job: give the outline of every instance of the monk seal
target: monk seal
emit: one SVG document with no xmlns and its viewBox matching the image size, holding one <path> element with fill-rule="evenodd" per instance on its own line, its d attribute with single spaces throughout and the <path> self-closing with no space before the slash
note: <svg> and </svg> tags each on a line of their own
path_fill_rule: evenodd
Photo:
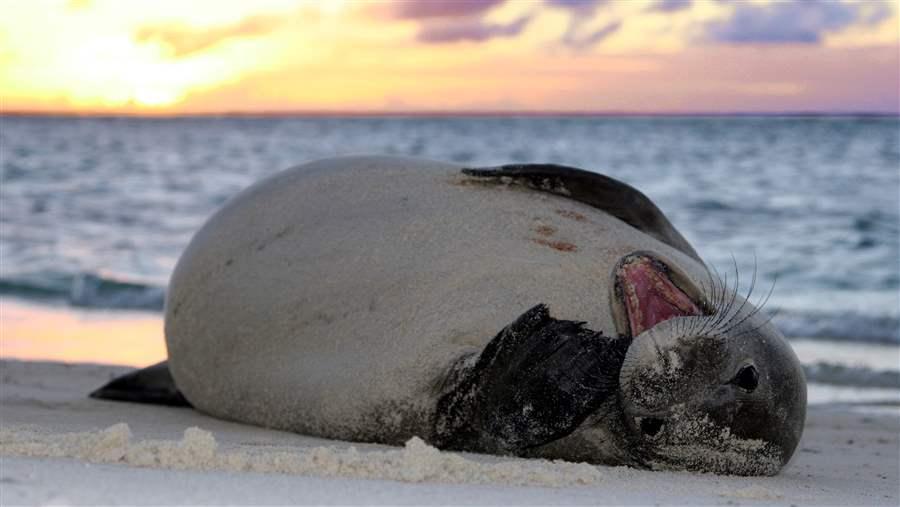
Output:
<svg viewBox="0 0 900 507">
<path fill-rule="evenodd" d="M 198 231 L 177 263 L 167 293 L 164 324 L 169 360 L 113 381 L 92 393 L 93 397 L 189 406 L 219 418 L 329 438 L 397 444 L 417 435 L 440 448 L 662 469 L 693 470 L 732 474 L 776 474 L 791 458 L 803 431 L 806 403 L 805 379 L 798 360 L 784 338 L 747 300 L 710 272 L 694 249 L 645 195 L 618 180 L 576 168 L 542 164 L 471 168 L 418 159 L 390 157 L 346 157 L 307 163 L 262 180 L 231 199 Z"/>
</svg>

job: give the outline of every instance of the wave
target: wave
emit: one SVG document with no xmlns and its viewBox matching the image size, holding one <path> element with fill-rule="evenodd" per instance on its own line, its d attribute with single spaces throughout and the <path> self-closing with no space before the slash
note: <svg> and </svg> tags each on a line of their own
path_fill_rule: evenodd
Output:
<svg viewBox="0 0 900 507">
<path fill-rule="evenodd" d="M 825 384 L 844 386 L 900 389 L 900 370 L 878 370 L 862 367 L 854 367 L 831 363 L 820 362 L 802 365 L 808 382 L 816 382 Z"/>
<path fill-rule="evenodd" d="M 9 278 L 0 278 L 0 294 L 40 300 L 62 300 L 76 307 L 106 309 L 135 309 L 155 311 L 162 311 L 165 297 L 165 287 L 133 280 L 90 272 L 73 275 L 61 274 L 52 275 L 45 273 Z M 824 312 L 800 310 L 775 310 L 774 324 L 788 337 L 874 343 L 900 344 L 900 319 L 892 315 L 867 315 L 856 312 L 839 310 Z"/>
<path fill-rule="evenodd" d="M 786 310 L 781 311 L 775 310 L 776 314 L 772 323 L 788 337 L 806 338 L 875 343 L 900 344 L 900 317 L 889 315 L 866 315 L 851 311 L 836 311 L 826 312 Z"/>
<path fill-rule="evenodd" d="M 40 300 L 64 301 L 75 307 L 106 309 L 119 309 L 163 311 L 166 288 L 149 284 L 87 272 L 74 275 L 41 276 L 0 279 L 0 294 Z"/>
</svg>

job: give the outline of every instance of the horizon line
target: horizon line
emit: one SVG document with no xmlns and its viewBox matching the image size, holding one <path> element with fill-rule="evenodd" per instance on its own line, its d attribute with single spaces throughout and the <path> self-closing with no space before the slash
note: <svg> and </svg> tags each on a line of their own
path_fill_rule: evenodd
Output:
<svg viewBox="0 0 900 507">
<path fill-rule="evenodd" d="M 660 117 L 900 117 L 900 110 L 894 112 L 861 110 L 857 111 L 818 111 L 814 110 L 758 111 L 733 111 L 711 112 L 692 111 L 676 112 L 663 111 L 653 112 L 617 111 L 524 110 L 436 110 L 412 110 L 394 111 L 372 110 L 299 110 L 277 111 L 265 110 L 255 111 L 189 112 L 131 112 L 85 111 L 0 110 L 0 116 L 23 117 L 49 117 L 76 118 L 80 117 L 111 118 L 250 118 L 307 117 L 311 118 L 370 117 L 568 117 L 617 117 L 621 118 Z"/>
</svg>

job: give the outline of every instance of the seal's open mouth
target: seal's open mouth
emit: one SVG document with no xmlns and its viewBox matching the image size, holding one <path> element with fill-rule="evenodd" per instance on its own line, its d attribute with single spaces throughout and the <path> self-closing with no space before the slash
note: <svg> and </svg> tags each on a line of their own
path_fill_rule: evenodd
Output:
<svg viewBox="0 0 900 507">
<path fill-rule="evenodd" d="M 703 306 L 698 297 L 693 299 L 673 281 L 670 269 L 660 261 L 643 254 L 632 254 L 622 259 L 615 270 L 617 298 L 624 307 L 628 322 L 617 322 L 620 333 L 634 337 L 660 323 L 675 317 L 704 315 Z"/>
</svg>

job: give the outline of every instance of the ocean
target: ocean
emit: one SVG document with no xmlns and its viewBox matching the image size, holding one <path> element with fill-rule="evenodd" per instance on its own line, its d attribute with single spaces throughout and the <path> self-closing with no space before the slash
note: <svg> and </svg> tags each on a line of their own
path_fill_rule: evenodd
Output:
<svg viewBox="0 0 900 507">
<path fill-rule="evenodd" d="M 167 280 L 183 248 L 206 218 L 233 194 L 260 178 L 287 167 L 323 157 L 353 154 L 385 154 L 424 157 L 477 166 L 531 162 L 551 162 L 597 171 L 629 183 L 649 195 L 712 267 L 733 280 L 737 270 L 745 293 L 754 272 L 758 281 L 753 300 L 772 292 L 764 308 L 793 343 L 811 381 L 811 401 L 900 403 L 900 119 L 893 117 L 389 117 L 333 118 L 258 117 L 132 118 L 2 116 L 0 128 L 0 310 L 22 303 L 47 309 L 76 308 L 82 313 L 139 312 L 161 315 Z M 15 353 L 5 337 L 0 355 L 27 355 L 28 345 L 17 341 Z"/>
</svg>

